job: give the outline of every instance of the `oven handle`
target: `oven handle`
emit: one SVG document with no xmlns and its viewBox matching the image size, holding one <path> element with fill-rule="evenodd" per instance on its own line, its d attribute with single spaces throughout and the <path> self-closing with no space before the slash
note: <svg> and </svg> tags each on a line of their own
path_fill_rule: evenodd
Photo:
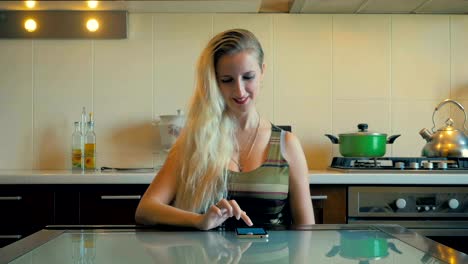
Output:
<svg viewBox="0 0 468 264">
<path fill-rule="evenodd" d="M 328 196 L 326 195 L 312 195 L 309 197 L 313 200 L 327 200 L 328 198 Z"/>
</svg>

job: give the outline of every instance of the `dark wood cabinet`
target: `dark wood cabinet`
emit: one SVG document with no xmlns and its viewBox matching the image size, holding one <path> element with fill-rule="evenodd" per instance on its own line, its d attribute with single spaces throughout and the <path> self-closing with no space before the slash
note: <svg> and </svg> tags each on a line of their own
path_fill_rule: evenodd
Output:
<svg viewBox="0 0 468 264">
<path fill-rule="evenodd" d="M 29 185 L 0 185 L 0 208 L 1 212 L 0 223 L 0 247 L 13 242 L 21 238 L 29 235 L 43 228 L 47 225 L 124 225 L 135 224 L 134 216 L 138 203 L 149 185 L 145 184 L 81 184 L 77 185 L 65 184 L 48 185 L 44 184 L 33 184 Z M 311 185 L 311 192 L 315 215 L 317 224 L 337 224 L 346 223 L 346 186 L 334 185 Z"/>
<path fill-rule="evenodd" d="M 10 244 L 43 228 L 47 225 L 124 225 L 135 224 L 134 215 L 140 199 L 149 185 L 145 184 L 94 184 L 72 185 L 65 184 L 57 185 L 48 185 L 36 184 L 34 185 L 0 185 L 0 247 Z"/>
<path fill-rule="evenodd" d="M 54 215 L 54 194 L 49 188 L 36 188 L 30 185 L 4 185 L 0 187 L 0 209 L 1 213 L 0 222 L 0 247 L 13 242 L 35 232 L 53 221 Z"/>
<path fill-rule="evenodd" d="M 79 223 L 85 225 L 117 225 L 136 224 L 134 218 L 136 209 L 140 200 L 147 188 L 147 185 L 105 185 L 103 186 L 95 185 L 89 187 L 84 190 L 80 191 L 80 210 Z"/>
<path fill-rule="evenodd" d="M 311 185 L 310 188 L 312 200 L 314 208 L 314 212 L 315 216 L 316 224 L 342 224 L 346 223 L 346 213 L 347 207 L 346 205 L 347 187 L 342 185 Z"/>
</svg>

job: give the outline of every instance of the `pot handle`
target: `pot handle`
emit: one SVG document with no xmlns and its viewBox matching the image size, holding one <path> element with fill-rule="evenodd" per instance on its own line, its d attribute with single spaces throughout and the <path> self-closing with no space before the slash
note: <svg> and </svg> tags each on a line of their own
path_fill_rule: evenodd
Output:
<svg viewBox="0 0 468 264">
<path fill-rule="evenodd" d="M 387 143 L 388 144 L 393 144 L 396 139 L 402 135 L 400 134 L 396 134 L 398 135 L 393 135 L 389 137 L 388 136 Z"/>
<path fill-rule="evenodd" d="M 327 254 L 326 252 L 326 256 L 329 257 L 333 257 L 337 255 L 341 248 L 340 246 L 333 246 Z"/>
<path fill-rule="evenodd" d="M 325 136 L 329 138 L 333 144 L 339 144 L 339 139 L 336 137 L 330 134 L 325 134 Z"/>
<path fill-rule="evenodd" d="M 399 254 L 403 254 L 402 253 L 399 249 L 398 250 L 395 244 L 391 242 L 389 242 L 388 245 L 389 248 L 395 252 Z"/>
<path fill-rule="evenodd" d="M 463 127 L 465 131 L 467 130 L 466 126 L 467 116 L 466 112 L 463 106 L 458 102 L 454 100 L 450 99 L 445 99 L 445 100 L 441 102 L 438 106 L 435 107 L 432 118 L 433 123 L 432 132 L 435 133 L 435 122 L 434 117 L 436 112 L 444 105 L 448 103 L 452 103 L 456 105 L 460 110 L 464 112 L 464 117 L 465 117 L 463 125 Z"/>
</svg>

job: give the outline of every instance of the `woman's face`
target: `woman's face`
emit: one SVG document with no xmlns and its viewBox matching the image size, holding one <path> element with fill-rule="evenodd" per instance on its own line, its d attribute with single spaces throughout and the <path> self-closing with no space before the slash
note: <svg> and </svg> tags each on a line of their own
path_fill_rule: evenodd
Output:
<svg viewBox="0 0 468 264">
<path fill-rule="evenodd" d="M 260 68 L 257 58 L 250 52 L 244 51 L 235 54 L 222 56 L 219 60 L 216 66 L 217 77 L 218 87 L 219 85 L 223 97 L 229 110 L 238 116 L 249 113 L 249 111 L 255 110 L 255 106 L 254 101 L 259 93 L 261 79 L 263 79 L 264 65 Z"/>
</svg>

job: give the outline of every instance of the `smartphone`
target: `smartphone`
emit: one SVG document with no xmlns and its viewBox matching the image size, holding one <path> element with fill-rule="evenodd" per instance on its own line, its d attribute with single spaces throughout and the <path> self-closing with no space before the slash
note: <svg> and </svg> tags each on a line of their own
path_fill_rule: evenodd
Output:
<svg viewBox="0 0 468 264">
<path fill-rule="evenodd" d="M 264 228 L 236 228 L 236 233 L 238 238 L 267 238 L 268 236 L 268 234 Z"/>
</svg>

